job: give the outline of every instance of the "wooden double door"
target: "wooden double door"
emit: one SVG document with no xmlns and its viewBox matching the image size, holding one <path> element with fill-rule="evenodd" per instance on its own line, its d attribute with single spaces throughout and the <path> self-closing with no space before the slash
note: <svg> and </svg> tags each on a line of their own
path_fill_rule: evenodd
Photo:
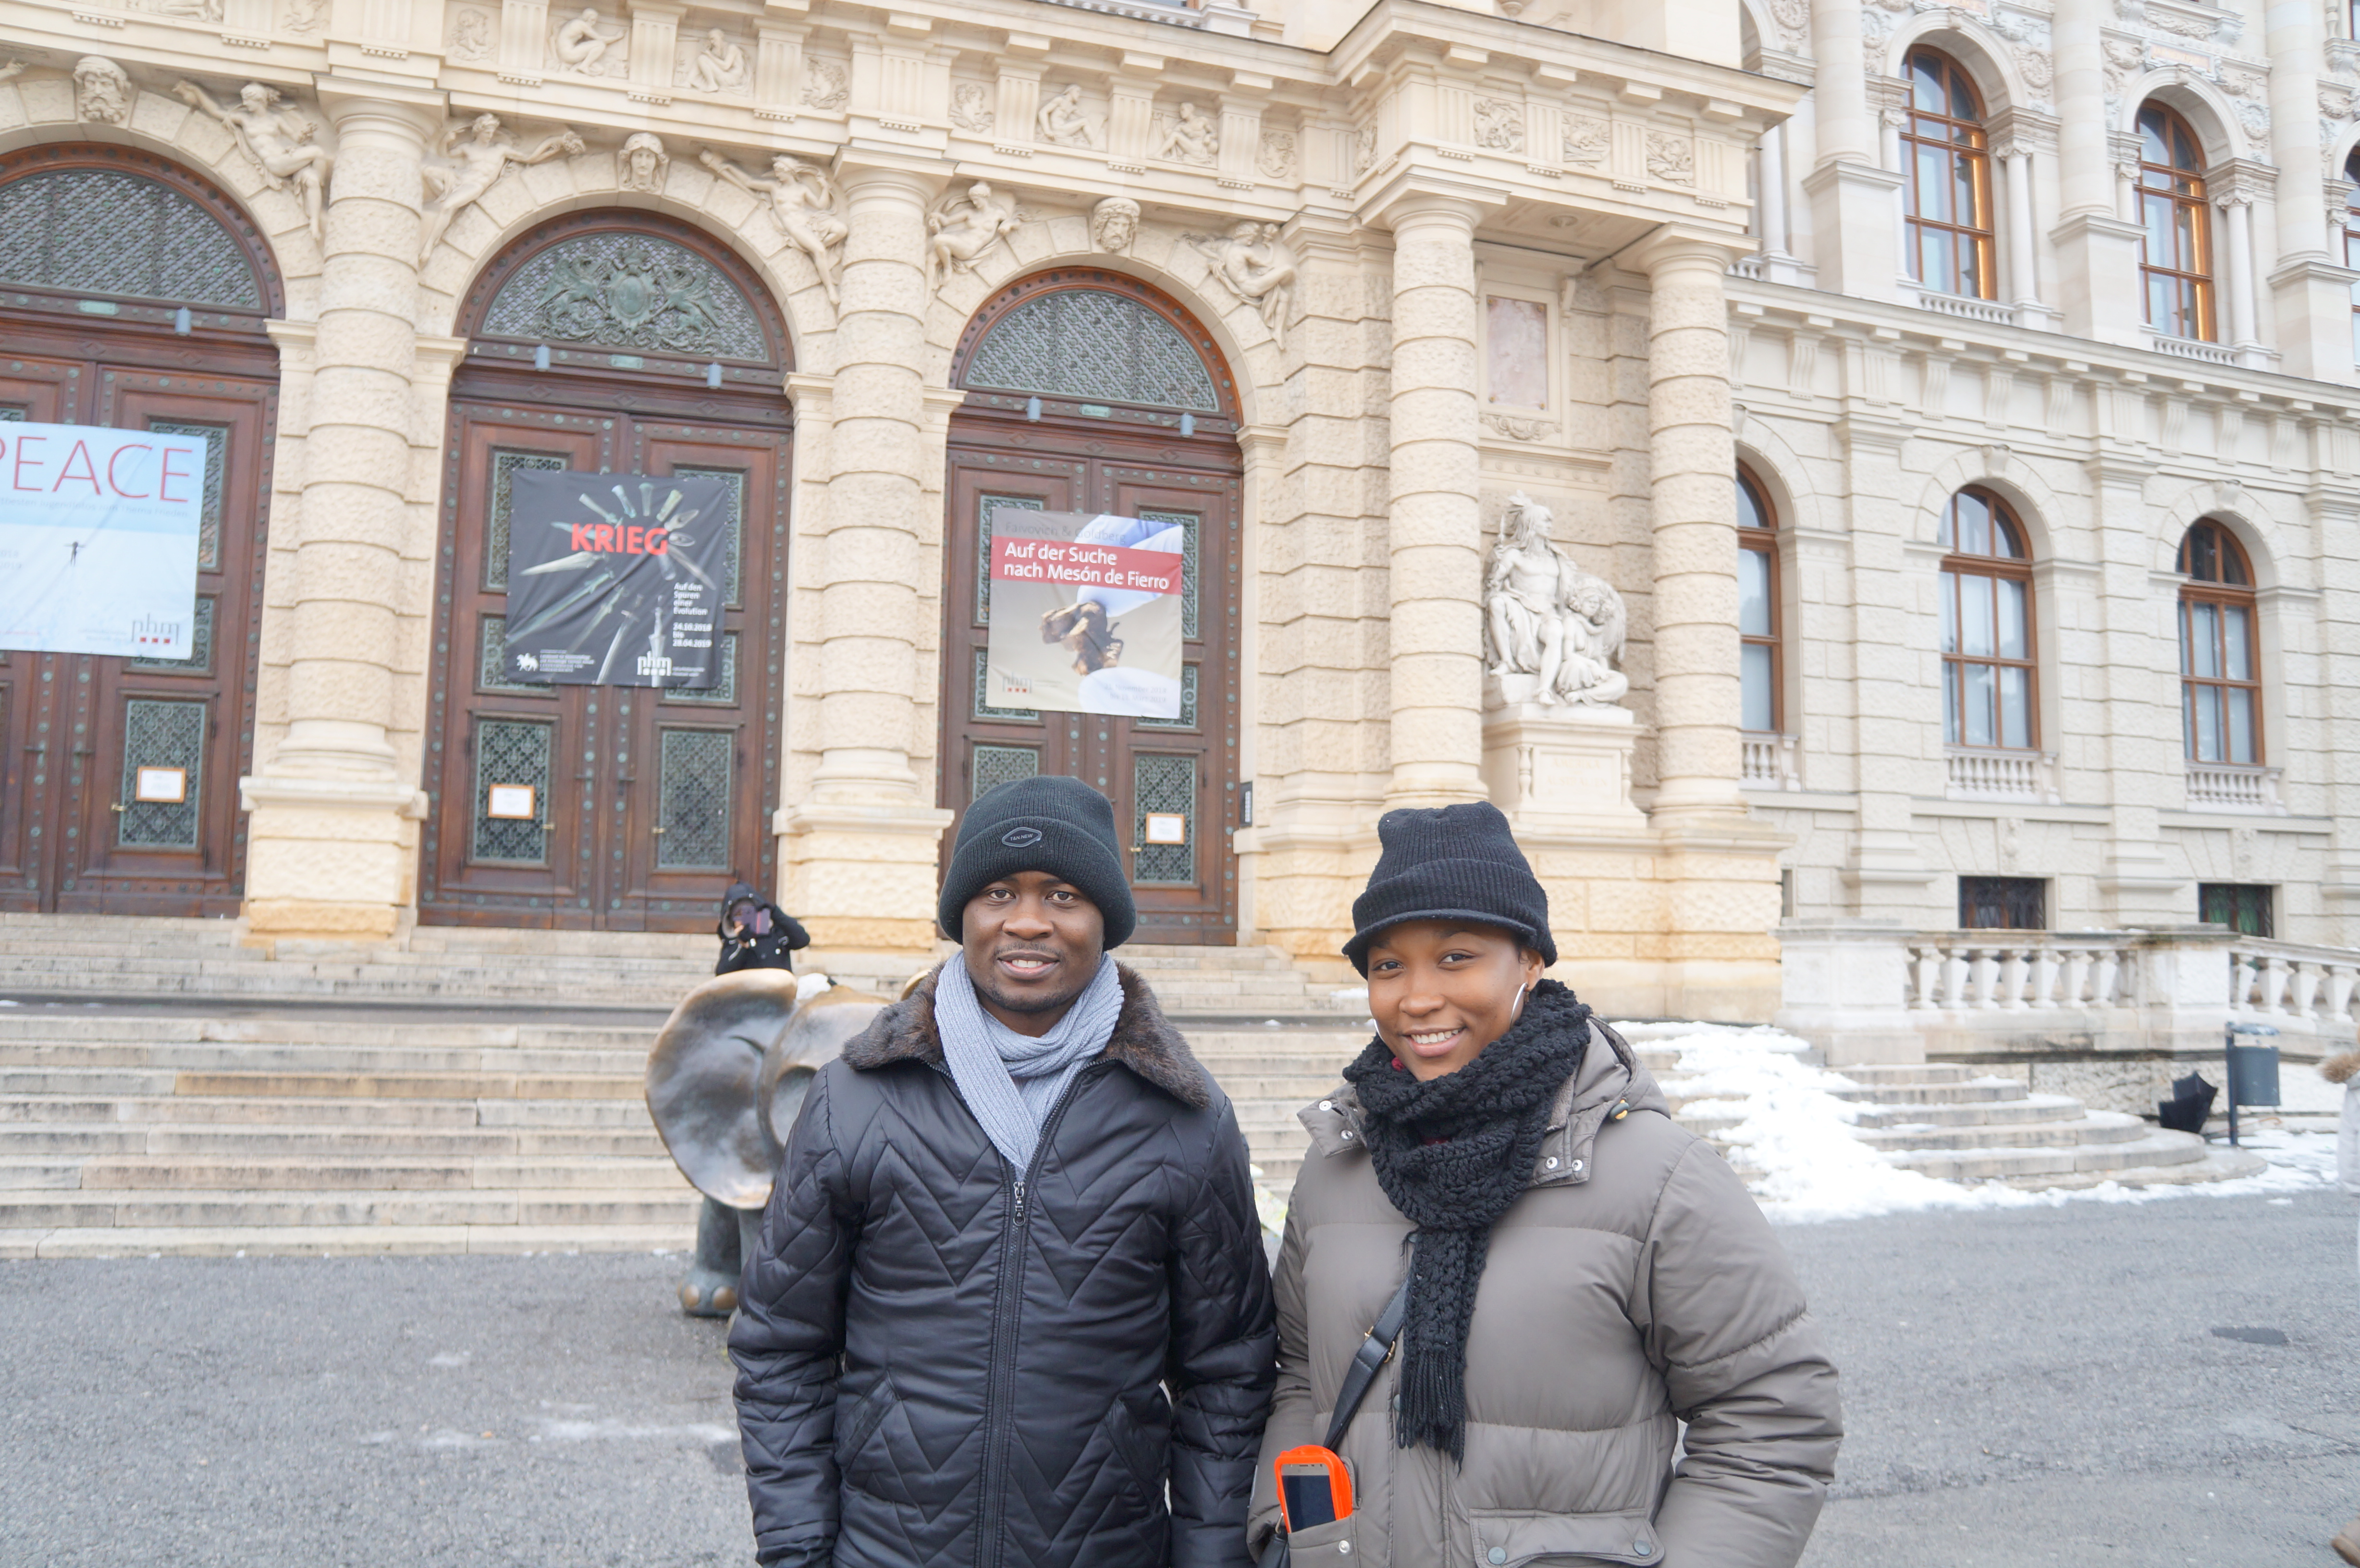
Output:
<svg viewBox="0 0 2360 1568">
<path fill-rule="evenodd" d="M 475 400 L 453 401 L 428 779 L 432 795 L 419 910 L 425 922 L 571 929 L 709 931 L 728 883 L 771 886 L 770 817 L 778 803 L 781 633 L 777 608 L 784 597 L 789 442 L 782 403 L 770 423 Z M 520 683 L 506 675 L 507 540 L 514 475 L 533 469 L 703 475 L 720 479 L 733 496 L 718 681 L 707 691 Z"/>
<path fill-rule="evenodd" d="M 235 916 L 242 904 L 245 847 L 237 780 L 251 766 L 262 540 L 276 396 L 275 356 L 265 343 L 247 350 L 214 343 L 207 353 L 213 365 L 249 374 L 169 373 L 117 360 L 158 362 L 169 343 L 144 344 L 129 334 L 78 334 L 20 320 L 0 361 L 0 437 L 16 422 L 89 425 L 163 432 L 199 440 L 206 452 L 192 647 L 189 658 L 173 661 L 20 650 L 0 652 L 0 909 L 186 916 Z M 136 785 L 148 768 L 147 800 Z"/>
<path fill-rule="evenodd" d="M 1112 429 L 963 414 L 954 419 L 948 461 L 940 803 L 958 812 L 992 786 L 1036 774 L 1076 777 L 1110 798 L 1140 916 L 1135 941 L 1182 943 L 1234 943 L 1237 910 L 1234 831 L 1241 822 L 1237 739 L 1240 483 L 1235 438 L 1131 436 Z M 1184 711 L 1173 721 L 1001 708 L 989 703 L 985 674 L 990 609 L 988 565 L 994 516 L 1009 509 L 1113 514 L 1175 523 L 1184 530 Z M 1180 818 L 1183 843 L 1149 842 L 1148 817 Z"/>
</svg>

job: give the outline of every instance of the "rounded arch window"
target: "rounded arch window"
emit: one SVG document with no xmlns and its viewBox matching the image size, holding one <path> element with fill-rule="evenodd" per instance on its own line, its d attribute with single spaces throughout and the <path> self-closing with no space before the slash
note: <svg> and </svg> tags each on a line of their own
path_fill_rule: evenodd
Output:
<svg viewBox="0 0 2360 1568">
<path fill-rule="evenodd" d="M 1048 414 L 1207 430 L 1234 429 L 1236 400 L 1232 377 L 1207 333 L 1176 302 L 1143 284 L 1114 274 L 1058 272 L 1023 280 L 1003 291 L 970 321 L 956 354 L 953 384 L 970 393 L 967 408 L 1020 412 L 1033 419 Z"/>
<path fill-rule="evenodd" d="M 1782 727 L 1782 650 L 1775 508 L 1756 476 L 1742 463 L 1736 473 L 1739 524 L 1742 728 L 1752 733 L 1777 733 Z"/>
<path fill-rule="evenodd" d="M 2027 750 L 2038 747 L 2037 666 L 2029 553 L 2025 530 L 2005 502 L 1989 491 L 1973 486 L 1957 493 L 1944 509 L 1938 540 L 1946 551 L 1940 572 L 1945 742 L 1955 746 Z"/>
<path fill-rule="evenodd" d="M 2202 144 L 2184 118 L 2160 104 L 2150 103 L 2141 107 L 2137 118 L 2140 155 L 2137 192 L 2145 319 L 2148 326 L 2168 336 L 2209 342 L 2217 340 L 2212 238 Z"/>
<path fill-rule="evenodd" d="M 2182 539 L 2177 569 L 2188 579 L 2180 594 L 2179 619 L 2185 752 L 2191 761 L 2256 765 L 2263 759 L 2256 636 L 2257 611 L 2251 564 L 2241 545 L 2226 528 L 2209 519 L 2193 525 Z"/>
<path fill-rule="evenodd" d="M 0 175 L 0 285 L 16 308 L 169 322 L 185 307 L 201 324 L 255 330 L 279 308 L 277 288 L 251 227 L 224 222 L 225 199 L 178 168 L 126 149 L 87 147 L 34 154 Z"/>
<path fill-rule="evenodd" d="M 2347 267 L 2360 267 L 2360 147 L 2356 147 L 2344 165 L 2344 179 L 2351 183 L 2347 192 L 2342 240 L 2342 254 Z M 2360 281 L 2349 286 L 2354 314 L 2353 340 L 2355 361 L 2360 361 Z"/>
<path fill-rule="evenodd" d="M 1945 54 L 1924 48 L 1911 49 L 1903 67 L 1910 95 L 1902 136 L 1909 263 L 1913 278 L 1928 289 L 1956 296 L 1987 299 L 1996 298 L 1990 160 L 1981 98 L 1964 71 Z"/>
</svg>

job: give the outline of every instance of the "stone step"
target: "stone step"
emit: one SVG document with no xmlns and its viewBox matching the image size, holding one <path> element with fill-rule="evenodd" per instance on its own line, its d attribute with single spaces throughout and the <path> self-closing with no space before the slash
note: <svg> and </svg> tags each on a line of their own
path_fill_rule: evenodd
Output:
<svg viewBox="0 0 2360 1568">
<path fill-rule="evenodd" d="M 421 1045 L 416 1047 L 174 1042 L 107 1046 L 81 1042 L 62 1044 L 0 1044 L 0 1067 L 150 1068 L 176 1072 L 304 1072 L 357 1075 L 382 1073 L 497 1071 L 504 1073 L 643 1073 L 653 1036 L 632 1049 L 553 1051 L 524 1048 L 500 1050 Z"/>
<path fill-rule="evenodd" d="M 77 1178 L 64 1184 L 88 1191 L 513 1191 L 527 1187 L 568 1191 L 582 1189 L 660 1192 L 686 1186 L 671 1160 L 660 1150 L 637 1156 L 556 1156 L 471 1155 L 442 1158 L 407 1157 L 371 1151 L 340 1154 L 240 1153 L 106 1154 L 65 1162 Z M 0 1171 L 53 1169 L 60 1163 L 57 1156 L 0 1155 Z"/>
<path fill-rule="evenodd" d="M 65 1227 L 0 1228 L 0 1260 L 17 1258 L 275 1256 L 307 1257 L 394 1255 L 683 1251 L 690 1245 L 678 1221 L 655 1224 L 615 1224 L 584 1226 L 492 1223 L 441 1225 L 192 1225 L 155 1227 L 99 1225 Z"/>
<path fill-rule="evenodd" d="M 11 1123 L 0 1125 L 0 1156 L 57 1153 L 235 1156 L 328 1154 L 354 1157 L 615 1156 L 669 1158 L 653 1127 L 578 1127 L 541 1128 L 372 1127 L 368 1126 L 115 1124 L 100 1127 Z"/>
<path fill-rule="evenodd" d="M 2197 1135 L 2144 1127 L 2139 1136 L 2130 1139 L 2063 1148 L 1980 1147 L 1936 1150 L 1893 1151 L 1885 1156 L 1894 1163 L 1939 1179 L 1962 1181 L 2085 1175 L 2188 1164 L 2206 1160 L 2207 1147 Z"/>
<path fill-rule="evenodd" d="M 0 1231 L 67 1227 L 297 1226 L 421 1226 L 530 1225 L 574 1233 L 610 1226 L 662 1226 L 675 1247 L 691 1246 L 701 1200 L 674 1174 L 672 1187 L 641 1191 L 585 1190 L 273 1192 L 184 1190 L 172 1192 L 0 1190 Z"/>
<path fill-rule="evenodd" d="M 1972 1128 L 1987 1126 L 2078 1121 L 2089 1113 L 2080 1101 L 2063 1095 L 2030 1095 L 2019 1100 L 1978 1102 L 1954 1105 L 1906 1105 L 1864 1109 L 1853 1127 L 1864 1135 L 1872 1132 L 1907 1135 L 1922 1129 Z M 1709 1099 L 1690 1100 L 1674 1096 L 1674 1111 L 1682 1125 L 1700 1132 L 1716 1132 L 1740 1123 L 1742 1117 L 1700 1108 L 1715 1103 Z"/>
<path fill-rule="evenodd" d="M 200 1095 L 458 1099 L 643 1099 L 644 1075 L 552 1073 L 387 1073 L 350 1075 L 324 1073 L 277 1073 L 258 1072 L 191 1072 L 168 1075 L 169 1092 L 182 1095 Z M 0 1092 L 5 1092 L 5 1070 L 0 1070 Z"/>
<path fill-rule="evenodd" d="M 1897 1083 L 1829 1091 L 1838 1098 L 1883 1105 L 1953 1105 L 2021 1100 L 2030 1092 L 2021 1081 L 1991 1079 L 1968 1082 L 1935 1083 Z"/>
<path fill-rule="evenodd" d="M 652 1128 L 642 1100 L 451 1100 L 211 1096 L 174 1095 L 105 1097 L 68 1094 L 27 1094 L 0 1099 L 0 1138 L 11 1126 L 34 1122 L 61 1125 L 250 1126 L 261 1130 L 273 1126 L 354 1127 L 391 1130 L 486 1127 L 545 1128 Z"/>
<path fill-rule="evenodd" d="M 2092 1111 L 2074 1120 L 2050 1120 L 1960 1127 L 1875 1129 L 1857 1131 L 1856 1136 L 1870 1146 L 1885 1150 L 1930 1151 L 1981 1149 L 2082 1148 L 2133 1141 L 2144 1136 L 2149 1127 L 2139 1118 L 2117 1113 Z"/>
</svg>

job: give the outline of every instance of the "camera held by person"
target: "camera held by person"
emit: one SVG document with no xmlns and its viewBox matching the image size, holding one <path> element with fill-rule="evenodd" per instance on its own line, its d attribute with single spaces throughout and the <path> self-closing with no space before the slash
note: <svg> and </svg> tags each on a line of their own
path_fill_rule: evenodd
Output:
<svg viewBox="0 0 2360 1568">
<path fill-rule="evenodd" d="M 721 944 L 716 975 L 759 968 L 793 969 L 792 952 L 808 946 L 811 937 L 802 925 L 773 904 L 760 898 L 748 885 L 733 883 L 724 898 L 716 932 Z"/>
</svg>

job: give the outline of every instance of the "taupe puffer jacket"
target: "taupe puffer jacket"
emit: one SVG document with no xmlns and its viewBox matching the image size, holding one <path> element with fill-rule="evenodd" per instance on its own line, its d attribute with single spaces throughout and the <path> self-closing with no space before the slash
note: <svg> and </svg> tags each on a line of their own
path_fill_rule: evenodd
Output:
<svg viewBox="0 0 2360 1568">
<path fill-rule="evenodd" d="M 1713 1148 L 1672 1123 L 1662 1091 L 1614 1032 L 1595 1021 L 1583 1065 L 1558 1093 L 1529 1188 L 1494 1227 L 1470 1332 L 1465 1464 L 1459 1468 L 1430 1448 L 1396 1449 L 1390 1421 L 1399 1359 L 1382 1370 L 1339 1448 L 1354 1481 L 1354 1516 L 1295 1536 L 1293 1568 L 1508 1568 L 1618 1563 L 1689 1568 L 1792 1568 L 1822 1504 L 1841 1433 L 1837 1380 L 1782 1247 L 1738 1177 Z M 1281 1372 L 1258 1473 L 1249 1537 L 1258 1555 L 1278 1521 L 1272 1464 L 1287 1448 L 1322 1442 L 1350 1357 L 1403 1278 L 1410 1224 L 1384 1197 L 1363 1146 L 1362 1113 L 1349 1084 L 1300 1114 L 1314 1140 L 1291 1203 L 1276 1279 Z M 1680 1420 L 1689 1423 L 1677 1475 L 1672 1463 Z"/>
</svg>

